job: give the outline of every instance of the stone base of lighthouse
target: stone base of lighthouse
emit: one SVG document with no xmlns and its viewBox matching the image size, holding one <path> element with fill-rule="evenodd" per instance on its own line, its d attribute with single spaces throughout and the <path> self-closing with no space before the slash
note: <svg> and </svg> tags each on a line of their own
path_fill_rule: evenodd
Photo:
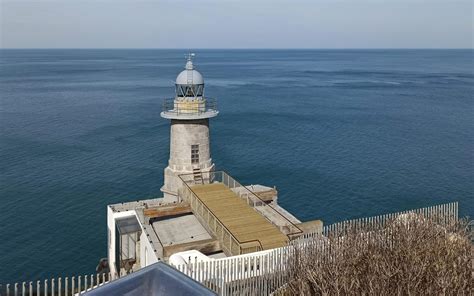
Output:
<svg viewBox="0 0 474 296">
<path fill-rule="evenodd" d="M 170 137 L 170 157 L 168 166 L 164 171 L 164 184 L 161 190 L 164 195 L 165 202 L 171 202 L 178 201 L 178 190 L 183 184 L 181 180 L 178 176 L 182 174 L 192 174 L 194 169 L 198 169 L 203 173 L 214 171 L 214 165 L 210 157 L 209 118 L 204 119 L 190 120 L 179 120 L 175 119 L 171 120 Z"/>
<path fill-rule="evenodd" d="M 162 193 L 163 191 L 164 202 L 168 203 L 173 202 L 179 202 L 178 193 L 178 189 L 183 185 L 181 179 L 177 176 L 184 174 L 192 174 L 194 171 L 176 171 L 167 166 L 164 171 L 165 185 L 161 189 Z M 214 171 L 215 166 L 212 163 L 209 168 L 200 170 L 204 174 L 211 171 Z"/>
</svg>

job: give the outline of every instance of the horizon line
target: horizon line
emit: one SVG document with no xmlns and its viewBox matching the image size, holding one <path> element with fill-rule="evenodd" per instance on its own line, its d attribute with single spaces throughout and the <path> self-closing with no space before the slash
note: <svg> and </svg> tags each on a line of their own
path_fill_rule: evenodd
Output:
<svg viewBox="0 0 474 296">
<path fill-rule="evenodd" d="M 185 51 L 194 50 L 474 50 L 474 47 L 467 47 L 463 48 L 459 47 L 373 47 L 369 48 L 359 47 L 349 47 L 345 48 L 339 47 L 333 47 L 308 48 L 300 47 L 302 48 L 292 47 L 285 48 L 273 47 L 275 48 L 270 47 L 266 48 L 262 47 L 234 48 L 230 47 L 214 48 L 190 48 L 168 47 L 0 47 L 0 50 L 187 50 Z"/>
</svg>

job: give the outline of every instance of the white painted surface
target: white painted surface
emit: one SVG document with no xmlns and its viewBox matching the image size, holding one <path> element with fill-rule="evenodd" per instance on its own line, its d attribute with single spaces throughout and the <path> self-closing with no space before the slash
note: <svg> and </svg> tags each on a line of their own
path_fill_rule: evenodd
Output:
<svg viewBox="0 0 474 296">
<path fill-rule="evenodd" d="M 187 264 L 190 262 L 194 263 L 195 262 L 207 262 L 205 261 L 216 260 L 211 258 L 196 250 L 190 250 L 188 251 L 181 252 L 173 254 L 169 258 L 169 264 L 176 266 L 178 265 Z"/>
<path fill-rule="evenodd" d="M 115 245 L 116 247 L 116 226 L 115 219 L 120 218 L 132 216 L 136 216 L 135 211 L 133 210 L 114 213 L 114 212 L 110 206 L 107 206 L 107 217 L 108 239 L 108 259 L 110 270 L 112 274 L 118 274 L 116 267 L 116 259 L 115 261 L 117 251 Z"/>
<path fill-rule="evenodd" d="M 155 254 L 153 245 L 150 242 L 147 235 L 145 231 L 142 231 L 140 238 L 140 259 L 141 268 L 142 268 L 151 264 L 158 262 L 158 259 Z"/>
<path fill-rule="evenodd" d="M 197 85 L 200 84 L 204 84 L 204 79 L 200 72 L 199 72 L 195 70 L 183 70 L 183 71 L 179 73 L 176 79 L 176 84 L 186 85 L 187 84 L 193 84 Z M 188 76 L 193 79 L 188 83 Z"/>
<path fill-rule="evenodd" d="M 173 112 L 161 112 L 160 115 L 163 118 L 168 119 L 189 120 L 205 119 L 212 118 L 218 115 L 220 113 L 216 110 L 206 110 L 208 111 L 197 113 L 178 113 L 180 114 Z"/>
<path fill-rule="evenodd" d="M 140 252 L 136 255 L 140 257 L 136 260 L 140 263 L 140 267 L 144 267 L 153 263 L 158 262 L 158 259 L 155 254 L 153 245 L 150 242 L 138 216 L 135 210 L 131 210 L 119 212 L 114 212 L 109 205 L 107 208 L 107 216 L 108 238 L 108 259 L 110 270 L 112 274 L 118 274 L 116 266 L 116 252 L 119 252 L 116 249 L 116 225 L 115 223 L 116 219 L 126 217 L 135 216 L 140 223 L 141 230 L 140 241 Z"/>
</svg>

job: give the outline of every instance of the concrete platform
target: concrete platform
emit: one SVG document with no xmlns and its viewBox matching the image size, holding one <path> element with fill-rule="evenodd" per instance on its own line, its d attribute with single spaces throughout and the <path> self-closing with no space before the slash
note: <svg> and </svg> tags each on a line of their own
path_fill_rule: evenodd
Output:
<svg viewBox="0 0 474 296">
<path fill-rule="evenodd" d="M 204 240 L 212 239 L 211 235 L 207 232 L 194 215 L 186 215 L 179 217 L 153 222 L 152 226 L 164 247 L 174 245 L 196 242 Z"/>
</svg>

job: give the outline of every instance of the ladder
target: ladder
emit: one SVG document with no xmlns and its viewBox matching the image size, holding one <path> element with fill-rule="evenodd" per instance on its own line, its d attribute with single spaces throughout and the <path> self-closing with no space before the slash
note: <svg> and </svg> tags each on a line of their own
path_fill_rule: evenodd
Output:
<svg viewBox="0 0 474 296">
<path fill-rule="evenodd" d="M 194 180 L 195 184 L 203 184 L 202 172 L 201 172 L 200 168 L 194 168 L 193 171 Z"/>
</svg>

